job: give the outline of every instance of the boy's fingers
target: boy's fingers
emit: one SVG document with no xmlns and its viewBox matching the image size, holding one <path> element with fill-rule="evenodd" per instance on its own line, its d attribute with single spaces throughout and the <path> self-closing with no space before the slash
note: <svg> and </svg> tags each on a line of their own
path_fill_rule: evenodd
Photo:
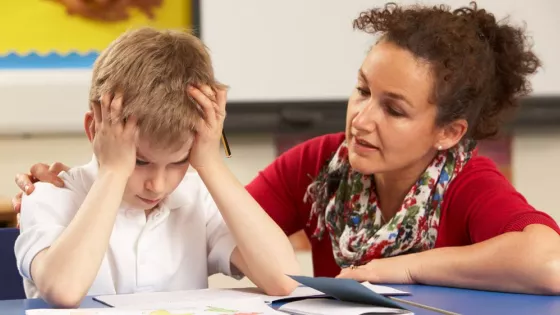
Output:
<svg viewBox="0 0 560 315">
<path fill-rule="evenodd" d="M 201 91 L 195 87 L 189 86 L 187 89 L 188 92 L 194 99 L 199 105 L 204 114 L 206 122 L 211 123 L 215 119 L 214 108 L 214 103 Z"/>
<path fill-rule="evenodd" d="M 138 128 L 137 129 L 138 119 L 134 116 L 132 115 L 127 118 L 124 129 L 127 134 L 132 135 L 136 133 Z"/>
<path fill-rule="evenodd" d="M 110 123 L 110 118 L 111 120 L 110 113 L 110 109 L 111 99 L 110 95 L 106 94 L 102 96 L 100 108 L 101 108 L 101 123 L 104 125 L 108 126 Z"/>
<path fill-rule="evenodd" d="M 219 111 L 219 113 L 225 116 L 226 111 L 227 97 L 227 90 L 225 89 L 218 89 L 216 95 L 217 93 L 217 103 Z"/>
<path fill-rule="evenodd" d="M 204 85 L 199 88 L 199 89 L 210 101 L 215 102 L 217 101 L 216 94 L 212 88 L 207 85 Z"/>
<path fill-rule="evenodd" d="M 115 96 L 111 102 L 110 109 L 110 117 L 111 124 L 118 125 L 122 125 L 121 116 L 122 104 L 122 100 L 123 98 L 121 93 L 115 95 Z"/>
<path fill-rule="evenodd" d="M 187 88 L 187 92 L 201 105 L 205 106 L 209 105 L 212 106 L 213 100 L 211 99 L 215 98 L 215 97 L 212 90 L 212 92 L 207 91 L 205 92 L 203 91 L 204 87 L 200 88 L 193 86 L 188 86 Z"/>
<path fill-rule="evenodd" d="M 212 106 L 214 111 L 214 116 L 218 118 L 219 119 L 223 117 L 225 117 L 225 101 L 223 101 L 224 97 L 223 95 L 219 95 L 220 91 L 219 89 L 218 92 L 217 92 L 209 86 L 207 85 L 203 85 L 200 89 L 208 99 L 212 102 Z"/>
</svg>

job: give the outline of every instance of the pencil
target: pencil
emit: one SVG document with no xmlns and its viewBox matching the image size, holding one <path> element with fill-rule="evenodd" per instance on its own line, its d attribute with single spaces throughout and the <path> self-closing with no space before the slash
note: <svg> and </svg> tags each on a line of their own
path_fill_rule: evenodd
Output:
<svg viewBox="0 0 560 315">
<path fill-rule="evenodd" d="M 222 129 L 222 141 L 224 148 L 227 159 L 231 157 L 231 152 L 226 136 L 224 131 Z"/>
<path fill-rule="evenodd" d="M 437 312 L 448 315 L 461 315 L 458 313 L 452 312 L 422 304 L 398 298 L 392 297 L 389 298 L 392 299 L 392 300 L 417 307 L 422 308 L 436 312 Z"/>
</svg>

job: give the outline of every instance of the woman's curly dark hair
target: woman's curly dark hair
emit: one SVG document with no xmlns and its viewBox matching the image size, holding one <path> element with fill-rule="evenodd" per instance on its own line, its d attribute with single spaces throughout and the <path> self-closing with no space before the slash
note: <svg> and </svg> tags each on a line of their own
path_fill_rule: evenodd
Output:
<svg viewBox="0 0 560 315">
<path fill-rule="evenodd" d="M 471 2 L 469 6 L 453 10 L 444 5 L 432 7 L 418 6 L 400 7 L 394 3 L 388 3 L 383 7 L 362 12 L 354 22 L 354 28 L 373 34 L 382 34 L 381 40 L 386 40 L 408 50 L 416 56 L 429 62 L 434 74 L 434 89 L 431 101 L 438 105 L 438 114 L 436 122 L 440 126 L 460 118 L 466 119 L 469 125 L 467 135 L 477 140 L 487 138 L 497 134 L 505 116 L 517 107 L 519 99 L 531 93 L 531 86 L 527 76 L 536 72 L 541 64 L 539 59 L 531 50 L 524 29 L 509 25 L 504 22 L 497 22 L 493 14 L 478 8 L 476 2 Z"/>
</svg>

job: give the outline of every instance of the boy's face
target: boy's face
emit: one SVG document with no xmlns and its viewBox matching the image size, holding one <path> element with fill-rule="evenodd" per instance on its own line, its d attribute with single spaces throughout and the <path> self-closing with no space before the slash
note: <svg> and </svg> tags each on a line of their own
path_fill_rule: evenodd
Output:
<svg viewBox="0 0 560 315">
<path fill-rule="evenodd" d="M 177 150 L 155 149 L 150 146 L 150 142 L 143 139 L 139 139 L 137 145 L 137 154 L 136 167 L 129 179 L 124 194 L 123 199 L 126 203 L 134 208 L 146 210 L 153 208 L 168 195 L 175 190 L 184 177 L 189 167 L 188 158 L 192 143 L 190 142 L 185 143 L 181 148 Z"/>
</svg>

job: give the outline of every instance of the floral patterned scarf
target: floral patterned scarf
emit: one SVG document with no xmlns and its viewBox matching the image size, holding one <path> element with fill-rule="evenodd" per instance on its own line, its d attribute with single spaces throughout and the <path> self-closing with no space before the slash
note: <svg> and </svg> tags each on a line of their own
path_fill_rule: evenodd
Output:
<svg viewBox="0 0 560 315">
<path fill-rule="evenodd" d="M 353 265 L 365 264 L 373 259 L 426 250 L 434 247 L 437 235 L 444 193 L 452 181 L 472 156 L 476 141 L 466 139 L 451 149 L 439 151 L 434 159 L 407 194 L 401 207 L 394 217 L 385 223 L 378 208 L 374 177 L 373 175 L 364 175 L 352 170 L 348 158 L 348 150 L 346 142 L 342 143 L 315 180 L 308 188 L 304 200 L 312 199 L 312 205 L 309 223 L 315 215 L 318 219 L 313 237 L 321 239 L 326 228 L 330 235 L 335 258 L 338 265 L 343 268 Z"/>
</svg>

